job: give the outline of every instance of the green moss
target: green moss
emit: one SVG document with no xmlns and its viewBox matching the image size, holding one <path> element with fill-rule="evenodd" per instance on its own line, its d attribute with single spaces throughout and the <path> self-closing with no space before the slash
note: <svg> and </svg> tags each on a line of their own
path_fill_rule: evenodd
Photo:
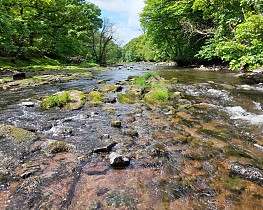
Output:
<svg viewBox="0 0 263 210">
<path fill-rule="evenodd" d="M 94 102 L 99 102 L 103 101 L 103 97 L 102 93 L 101 93 L 97 91 L 91 91 L 88 95 L 89 99 Z"/>
<path fill-rule="evenodd" d="M 44 152 L 48 154 L 53 154 L 61 152 L 68 152 L 72 151 L 75 147 L 74 145 L 69 144 L 65 142 L 54 140 L 48 140 L 48 142 L 44 143 Z"/>
<path fill-rule="evenodd" d="M 69 92 L 61 92 L 63 93 L 52 95 L 54 96 L 50 96 L 40 104 L 43 107 L 61 107 L 65 106 L 69 101 L 70 103 Z"/>
<path fill-rule="evenodd" d="M 150 90 L 146 95 L 145 93 L 144 99 L 146 102 L 151 103 L 155 103 L 159 101 L 165 102 L 168 101 L 169 97 L 169 93 L 167 89 L 162 89 L 158 90 L 156 89 L 152 89 L 154 90 Z"/>
<path fill-rule="evenodd" d="M 163 91 L 158 91 L 154 93 L 154 96 L 156 100 L 158 100 L 167 101 L 169 98 L 169 92 L 166 90 L 161 90 Z"/>
<path fill-rule="evenodd" d="M 224 180 L 222 184 L 225 189 L 233 191 L 237 191 L 239 192 L 245 189 L 244 181 L 241 179 L 237 177 L 229 177 L 228 179 Z"/>
<path fill-rule="evenodd" d="M 24 130 L 26 129 L 19 128 L 9 125 L 0 125 L 0 134 L 7 137 L 7 138 L 9 137 L 11 138 L 13 142 L 17 143 L 21 143 L 31 141 L 35 139 L 36 139 L 36 134 L 30 131 Z"/>
<path fill-rule="evenodd" d="M 126 103 L 133 104 L 135 101 L 130 98 L 129 98 L 127 94 L 123 94 L 121 93 L 117 95 L 118 99 L 119 102 L 122 103 Z"/>
<path fill-rule="evenodd" d="M 44 101 L 40 103 L 40 106 L 43 107 L 47 108 L 58 107 L 64 107 L 71 110 L 75 110 L 80 108 L 85 105 L 86 99 L 86 97 L 84 93 L 80 91 L 74 90 L 70 90 L 72 91 L 67 91 L 56 93 L 55 95 L 47 97 Z"/>
</svg>

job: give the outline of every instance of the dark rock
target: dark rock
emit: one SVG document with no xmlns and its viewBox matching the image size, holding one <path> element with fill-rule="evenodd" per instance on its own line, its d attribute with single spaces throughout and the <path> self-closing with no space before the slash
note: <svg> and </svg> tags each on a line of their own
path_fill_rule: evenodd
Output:
<svg viewBox="0 0 263 210">
<path fill-rule="evenodd" d="M 13 80 L 21 80 L 26 79 L 26 74 L 24 72 L 21 72 L 13 74 Z"/>
<path fill-rule="evenodd" d="M 244 166 L 238 163 L 231 163 L 229 167 L 231 173 L 235 175 L 237 175 L 241 177 L 255 182 L 262 186 L 263 186 L 263 173 L 260 169 L 249 166 Z"/>
<path fill-rule="evenodd" d="M 117 144 L 114 140 L 112 143 L 106 146 L 102 147 L 96 148 L 91 152 L 96 153 L 110 152 L 114 146 L 118 145 Z"/>
<path fill-rule="evenodd" d="M 112 152 L 109 156 L 110 161 L 110 165 L 114 168 L 123 168 L 129 165 L 130 164 L 130 160 L 128 158 L 124 157 L 121 155 L 115 152 Z"/>
<path fill-rule="evenodd" d="M 112 104 L 117 102 L 117 99 L 114 97 L 110 97 L 112 98 L 104 98 L 103 101 L 105 103 L 112 103 Z"/>
</svg>

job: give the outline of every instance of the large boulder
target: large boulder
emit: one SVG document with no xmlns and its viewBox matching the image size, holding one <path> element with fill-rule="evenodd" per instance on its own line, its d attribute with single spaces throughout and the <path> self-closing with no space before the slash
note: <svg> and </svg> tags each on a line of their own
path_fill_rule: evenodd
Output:
<svg viewBox="0 0 263 210">
<path fill-rule="evenodd" d="M 48 97 L 43 101 L 40 104 L 41 107 L 50 108 L 54 107 L 58 107 L 62 108 L 63 107 L 70 110 L 76 110 L 81 108 L 85 105 L 86 101 L 86 97 L 84 93 L 80 91 L 76 90 L 72 90 L 68 91 L 65 91 L 59 92 L 53 95 Z"/>
<path fill-rule="evenodd" d="M 35 133 L 24 129 L 15 127 L 16 126 L 2 124 L 1 126 L 0 124 L 0 136 L 3 136 L 7 138 L 7 139 L 11 139 L 14 143 L 20 143 L 32 141 L 36 139 L 37 137 Z"/>
<path fill-rule="evenodd" d="M 256 69 L 251 72 L 242 73 L 235 76 L 242 78 L 247 79 L 248 79 L 252 80 L 257 83 L 262 83 L 263 81 L 263 69 L 261 68 L 257 68 L 259 69 Z"/>
</svg>

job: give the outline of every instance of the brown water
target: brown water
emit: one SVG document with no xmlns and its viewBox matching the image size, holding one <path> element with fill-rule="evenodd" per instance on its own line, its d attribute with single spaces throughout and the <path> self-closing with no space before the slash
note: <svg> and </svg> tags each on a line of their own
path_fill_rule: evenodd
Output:
<svg viewBox="0 0 263 210">
<path fill-rule="evenodd" d="M 57 110 L 44 110 L 37 106 L 31 108 L 20 106 L 22 101 L 47 95 L 63 90 L 76 89 L 88 92 L 101 86 L 96 84 L 96 80 L 105 79 L 108 84 L 126 80 L 129 75 L 142 75 L 146 66 L 138 66 L 115 68 L 111 70 L 96 73 L 96 79 L 91 80 L 80 79 L 65 83 L 21 90 L 0 91 L 0 124 L 8 124 L 34 131 L 40 138 L 31 145 L 16 145 L 0 136 L 0 156 L 2 163 L 11 157 L 12 161 L 8 167 L 0 166 L 0 209 L 262 209 L 263 180 L 262 176 L 263 104 L 263 85 L 251 83 L 234 77 L 233 73 L 159 67 L 150 66 L 151 70 L 167 79 L 177 78 L 178 82 L 172 88 L 183 93 L 185 102 L 190 105 L 183 109 L 177 101 L 171 101 L 171 105 L 175 111 L 171 112 L 169 107 L 154 110 L 150 110 L 142 104 L 105 104 L 101 107 L 86 106 L 80 110 L 75 111 Z M 114 141 L 118 143 L 112 150 L 130 157 L 131 163 L 129 167 L 121 170 L 112 169 L 109 165 L 107 153 L 89 154 L 95 148 L 107 145 Z M 48 156 L 36 148 L 47 139 L 54 139 L 67 142 L 76 146 L 76 151 Z M 119 129 L 110 126 L 110 121 L 121 118 L 123 128 Z M 138 137 L 126 135 L 129 128 L 138 131 Z M 105 108 L 115 108 L 115 113 L 106 112 Z M 109 138 L 102 138 L 106 133 Z"/>
</svg>

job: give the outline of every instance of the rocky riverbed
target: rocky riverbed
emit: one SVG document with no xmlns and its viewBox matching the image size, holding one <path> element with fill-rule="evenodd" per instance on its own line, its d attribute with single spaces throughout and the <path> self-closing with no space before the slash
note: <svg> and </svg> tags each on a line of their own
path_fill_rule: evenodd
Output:
<svg viewBox="0 0 263 210">
<path fill-rule="evenodd" d="M 117 67 L 101 72 L 89 72 L 89 81 L 85 75 L 56 83 L 41 84 L 37 87 L 28 86 L 15 89 L 8 85 L 10 81 L 5 81 L 0 92 L 0 209 L 151 209 L 262 209 L 263 180 L 262 161 L 262 133 L 263 123 L 260 119 L 263 114 L 262 105 L 263 88 L 261 84 L 251 84 L 233 77 L 231 73 L 206 72 L 172 67 L 156 67 L 144 64 Z M 40 106 L 47 99 L 53 101 L 55 94 L 74 90 L 81 91 L 85 96 L 86 103 L 75 109 L 68 109 L 68 103 L 80 102 L 76 97 L 64 96 L 64 100 L 55 97 L 55 101 L 60 101 L 59 106 Z"/>
</svg>

